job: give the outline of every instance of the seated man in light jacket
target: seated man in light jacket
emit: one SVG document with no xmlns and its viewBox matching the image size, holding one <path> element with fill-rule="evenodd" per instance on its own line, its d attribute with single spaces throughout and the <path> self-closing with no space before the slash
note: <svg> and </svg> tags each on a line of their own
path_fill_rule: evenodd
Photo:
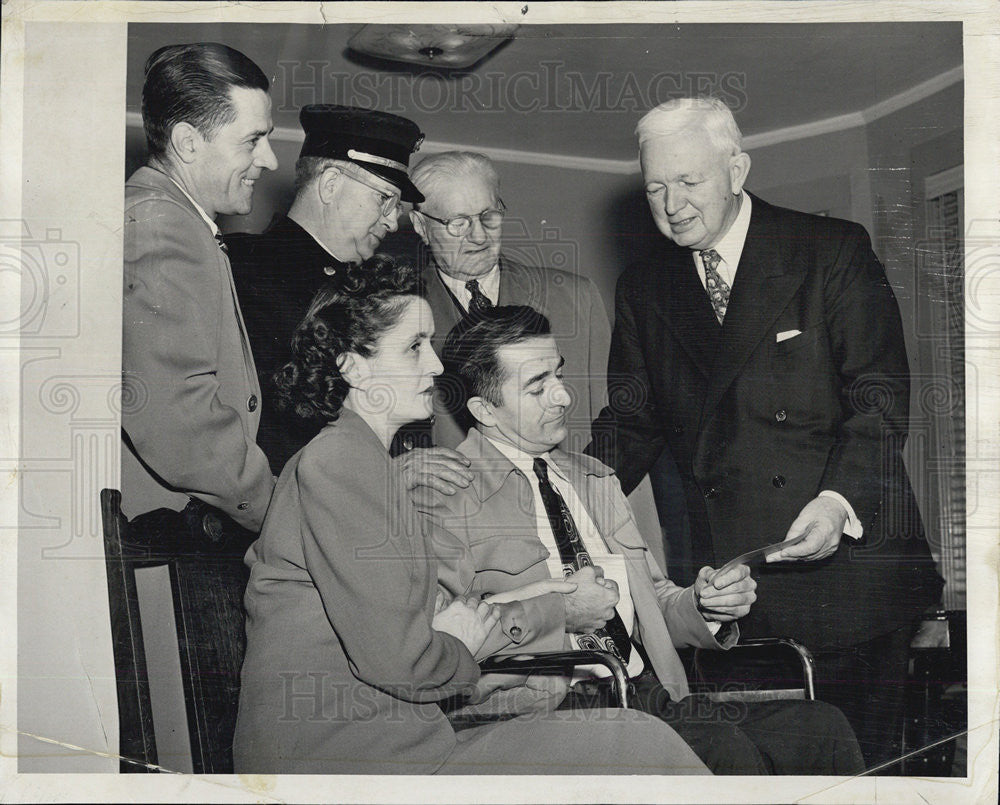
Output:
<svg viewBox="0 0 1000 805">
<path fill-rule="evenodd" d="M 682 589 L 665 578 L 650 553 L 612 470 L 593 458 L 560 450 L 570 398 L 561 379 L 562 359 L 545 317 L 527 306 L 497 307 L 463 319 L 450 333 L 443 351 L 445 366 L 463 390 L 474 427 L 458 449 L 471 461 L 472 484 L 451 497 L 429 490 L 418 506 L 439 561 L 439 582 L 452 594 L 478 594 L 502 601 L 513 595 L 521 599 L 523 623 L 507 624 L 504 647 L 493 643 L 493 651 L 546 651 L 574 647 L 610 650 L 624 661 L 637 691 L 633 706 L 661 717 L 679 733 L 715 773 L 854 774 L 863 769 L 858 743 L 842 714 L 832 706 L 807 700 L 720 705 L 692 696 L 675 647 L 730 648 L 738 639 L 736 620 L 750 611 L 756 585 L 745 565 L 721 574 L 705 566 L 692 586 Z M 562 708 L 604 702 L 605 688 L 597 669 L 578 670 Z"/>
</svg>

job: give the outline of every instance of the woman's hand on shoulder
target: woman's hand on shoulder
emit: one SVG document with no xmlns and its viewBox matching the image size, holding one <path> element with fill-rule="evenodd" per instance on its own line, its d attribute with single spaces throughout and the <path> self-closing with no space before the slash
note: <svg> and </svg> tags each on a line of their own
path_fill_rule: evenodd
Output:
<svg viewBox="0 0 1000 805">
<path fill-rule="evenodd" d="M 426 487 L 446 495 L 454 495 L 458 489 L 468 487 L 473 477 L 469 469 L 469 460 L 457 451 L 441 447 L 432 448 L 416 448 L 396 457 L 395 461 L 401 470 L 407 489 L 419 497 L 421 487 Z"/>
</svg>

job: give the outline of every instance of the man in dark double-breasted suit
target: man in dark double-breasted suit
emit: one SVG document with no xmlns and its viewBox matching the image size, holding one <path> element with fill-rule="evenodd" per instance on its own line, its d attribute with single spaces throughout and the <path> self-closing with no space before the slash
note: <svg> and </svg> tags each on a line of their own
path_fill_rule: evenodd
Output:
<svg viewBox="0 0 1000 805">
<path fill-rule="evenodd" d="M 747 636 L 784 635 L 799 639 L 817 653 L 819 696 L 841 707 L 854 726 L 869 766 L 898 754 L 908 645 L 914 620 L 939 595 L 940 587 L 900 455 L 908 427 L 908 370 L 898 306 L 864 229 L 855 224 L 774 207 L 742 191 L 751 160 L 740 148 L 740 133 L 728 109 L 718 101 L 683 99 L 654 108 L 639 124 L 640 158 L 648 201 L 659 230 L 667 237 L 648 258 L 629 268 L 619 280 L 609 368 L 609 405 L 595 421 L 590 452 L 616 469 L 626 493 L 643 477 L 667 444 L 677 463 L 689 509 L 694 563 L 716 566 L 745 551 L 787 539 L 789 546 L 771 555 L 758 578 L 759 602 L 742 624 Z"/>
</svg>

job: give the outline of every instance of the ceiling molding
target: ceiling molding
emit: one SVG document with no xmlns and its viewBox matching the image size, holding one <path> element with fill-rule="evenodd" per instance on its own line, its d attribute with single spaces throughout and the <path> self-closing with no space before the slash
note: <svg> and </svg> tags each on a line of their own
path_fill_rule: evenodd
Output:
<svg viewBox="0 0 1000 805">
<path fill-rule="evenodd" d="M 922 100 L 963 80 L 964 70 L 962 66 L 958 66 L 880 102 L 860 111 L 751 135 L 744 138 L 744 147 L 750 150 L 860 127 Z M 497 161 L 630 176 L 639 172 L 638 159 L 626 160 L 605 159 L 498 148 L 431 140 L 426 140 L 422 148 L 423 153 L 438 153 L 451 150 L 478 151 Z M 272 132 L 271 139 L 281 142 L 301 143 L 304 138 L 303 132 L 296 128 L 278 127 Z M 126 112 L 126 124 L 131 127 L 142 127 L 141 113 Z"/>
<path fill-rule="evenodd" d="M 467 151 L 477 151 L 486 155 L 494 161 L 546 166 L 558 168 L 580 170 L 611 174 L 632 175 L 639 173 L 639 160 L 618 160 L 525 151 L 513 149 L 494 148 L 454 143 L 426 141 L 421 150 L 430 153 L 437 153 L 454 150 Z"/>
<path fill-rule="evenodd" d="M 745 137 L 743 144 L 745 149 L 761 148 L 781 143 L 850 129 L 868 124 L 924 99 L 963 80 L 963 66 L 958 66 L 912 87 L 858 112 L 823 119 L 800 125 L 765 132 Z"/>
<path fill-rule="evenodd" d="M 420 154 L 440 153 L 447 151 L 473 151 L 482 153 L 496 161 L 570 169 L 612 174 L 631 175 L 639 172 L 638 160 L 616 160 L 526 151 L 515 149 L 494 148 L 473 144 L 466 144 L 429 140 L 425 140 L 420 149 Z M 279 142 L 300 143 L 304 141 L 304 133 L 300 128 L 276 127 L 270 136 L 271 140 Z M 142 129 L 141 112 L 126 112 L 126 126 Z"/>
<path fill-rule="evenodd" d="M 847 130 L 865 125 L 864 112 L 854 112 L 794 126 L 782 128 L 743 137 L 743 149 L 750 150 L 767 147 L 786 142 L 804 139 L 826 134 Z"/>
<path fill-rule="evenodd" d="M 964 77 L 964 68 L 960 65 L 899 93 L 866 109 L 862 113 L 866 123 L 872 122 L 932 95 L 954 84 L 961 82 Z"/>
</svg>

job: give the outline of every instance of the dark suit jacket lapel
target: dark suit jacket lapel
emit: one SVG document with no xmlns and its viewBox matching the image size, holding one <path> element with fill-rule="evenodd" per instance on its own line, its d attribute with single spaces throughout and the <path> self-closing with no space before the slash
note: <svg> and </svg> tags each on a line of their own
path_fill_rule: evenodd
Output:
<svg viewBox="0 0 1000 805">
<path fill-rule="evenodd" d="M 750 225 L 728 306 L 702 413 L 702 429 L 717 410 L 719 402 L 744 365 L 798 289 L 804 278 L 804 273 L 794 270 L 791 245 L 777 233 L 769 205 L 754 196 Z"/>
<path fill-rule="evenodd" d="M 683 348 L 703 374 L 708 377 L 715 359 L 715 346 L 720 328 L 705 290 L 697 275 L 691 251 L 668 244 L 647 259 L 651 267 L 653 276 L 660 278 L 648 292 L 654 296 L 653 309 L 663 318 Z"/>
</svg>

